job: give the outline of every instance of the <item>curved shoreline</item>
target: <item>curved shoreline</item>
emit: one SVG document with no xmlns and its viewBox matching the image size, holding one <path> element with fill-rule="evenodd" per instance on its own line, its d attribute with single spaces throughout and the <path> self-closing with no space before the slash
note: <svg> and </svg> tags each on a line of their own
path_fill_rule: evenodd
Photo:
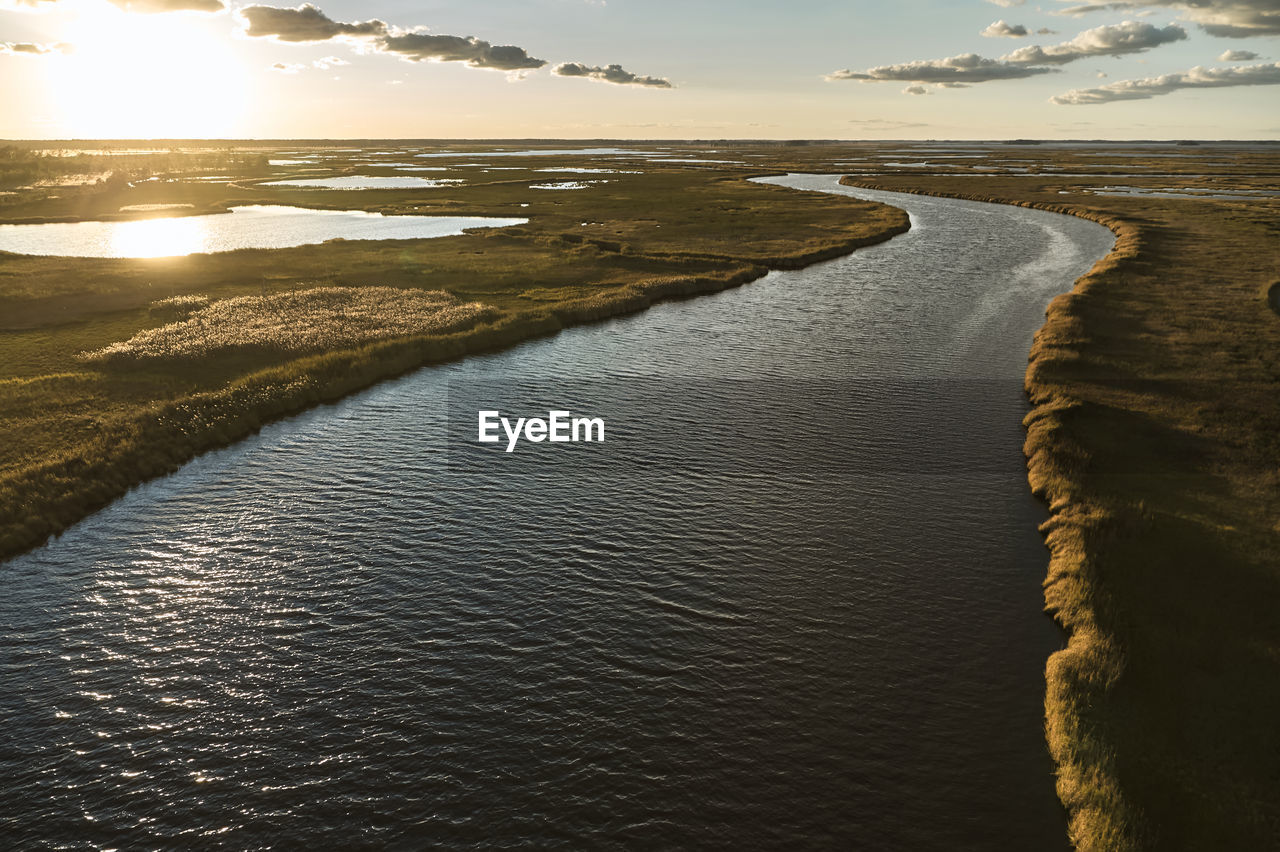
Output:
<svg viewBox="0 0 1280 852">
<path fill-rule="evenodd" d="M 1046 504 L 1050 517 L 1040 526 L 1050 558 L 1044 582 L 1045 610 L 1066 633 L 1067 645 L 1046 660 L 1045 727 L 1047 747 L 1058 769 L 1057 792 L 1068 815 L 1070 839 L 1077 848 L 1090 848 L 1100 837 L 1122 843 L 1116 812 L 1129 822 L 1128 806 L 1115 778 L 1114 757 L 1090 747 L 1080 735 L 1089 696 L 1084 684 L 1095 687 L 1115 681 L 1125 664 L 1117 647 L 1104 637 L 1093 603 L 1092 545 L 1117 521 L 1110 511 L 1079 496 L 1072 468 L 1080 449 L 1071 438 L 1069 418 L 1086 403 L 1072 395 L 1060 381 L 1049 376 L 1055 370 L 1069 370 L 1078 359 L 1079 303 L 1088 299 L 1099 282 L 1123 261 L 1137 259 L 1144 235 L 1138 225 L 1122 218 L 1078 207 L 971 194 L 895 189 L 907 193 L 1025 207 L 1081 217 L 1106 226 L 1117 236 L 1115 247 L 1068 291 L 1055 297 L 1046 309 L 1044 325 L 1037 331 L 1029 354 L 1024 386 L 1032 408 L 1023 420 L 1029 485 L 1034 495 Z M 879 186 L 843 177 L 842 185 L 880 190 Z"/>
<path fill-rule="evenodd" d="M 100 448 L 93 463 L 77 457 L 47 462 L 0 483 L 0 503 L 19 507 L 19 514 L 0 533 L 0 561 L 35 548 L 127 493 L 134 486 L 174 471 L 197 456 L 247 438 L 266 425 L 423 367 L 508 347 L 573 326 L 641 311 L 659 301 L 714 293 L 753 281 L 773 270 L 801 268 L 886 241 L 910 229 L 910 220 L 901 210 L 900 222 L 864 236 L 848 237 L 831 246 L 797 254 L 768 257 L 759 262 L 716 257 L 741 264 L 743 268 L 728 273 L 654 279 L 626 286 L 611 297 L 591 297 L 545 309 L 516 312 L 470 330 L 442 336 L 411 338 L 313 355 L 244 376 L 219 389 L 153 405 L 130 423 L 99 433 L 91 446 Z"/>
</svg>

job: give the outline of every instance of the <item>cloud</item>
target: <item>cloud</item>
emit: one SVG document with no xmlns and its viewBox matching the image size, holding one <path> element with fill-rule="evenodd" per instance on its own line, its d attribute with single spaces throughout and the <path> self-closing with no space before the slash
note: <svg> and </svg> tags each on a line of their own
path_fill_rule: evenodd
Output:
<svg viewBox="0 0 1280 852">
<path fill-rule="evenodd" d="M 847 69 L 834 72 L 825 78 L 829 81 L 851 80 L 872 81 L 894 81 L 920 83 L 937 83 L 953 88 L 960 84 L 985 82 L 995 80 L 1025 78 L 1053 72 L 1057 69 L 1017 64 L 987 58 L 971 53 L 935 60 L 921 60 L 900 64 L 874 67 L 864 72 L 855 72 Z"/>
<path fill-rule="evenodd" d="M 912 95 L 928 95 L 932 93 L 924 86 L 920 85 L 912 85 L 903 89 L 901 93 Z"/>
<path fill-rule="evenodd" d="M 158 13 L 183 11 L 218 12 L 225 8 L 224 3 L 219 0 L 110 0 L 113 4 L 126 11 L 144 13 Z"/>
<path fill-rule="evenodd" d="M 17 55 L 45 55 L 57 53 L 70 53 L 73 47 L 66 43 L 41 44 L 37 43 L 0 43 L 0 54 Z"/>
<path fill-rule="evenodd" d="M 386 35 L 388 28 L 384 22 L 375 20 L 353 23 L 345 23 L 332 20 L 316 7 L 309 3 L 295 8 L 284 8 L 256 5 L 240 8 L 239 13 L 246 25 L 246 35 L 253 37 L 273 37 L 280 41 L 296 43 L 325 41 L 341 37 L 366 38 Z"/>
<path fill-rule="evenodd" d="M 633 85 L 658 88 L 674 88 L 670 81 L 664 78 L 636 75 L 623 69 L 620 65 L 612 64 L 605 67 L 589 66 L 574 62 L 565 62 L 554 67 L 551 72 L 557 76 L 572 77 L 581 77 L 603 82 L 625 85 Z"/>
<path fill-rule="evenodd" d="M 1056 71 L 1052 66 L 1066 64 L 1085 57 L 1114 56 L 1143 52 L 1157 46 L 1187 38 L 1185 30 L 1175 25 L 1160 28 L 1144 23 L 1126 21 L 1117 25 L 1102 26 L 1082 32 L 1070 41 L 1046 47 L 1035 45 L 1024 47 L 996 59 L 992 59 L 969 53 L 937 60 L 921 60 L 900 64 L 875 67 L 862 72 L 843 70 L 827 75 L 826 80 L 895 81 L 917 83 L 935 83 L 951 88 L 988 81 L 1026 78 Z"/>
<path fill-rule="evenodd" d="M 928 127 L 933 125 L 920 122 L 910 122 L 882 119 L 848 119 L 847 123 L 861 126 L 870 129 L 904 129 L 911 128 Z"/>
<path fill-rule="evenodd" d="M 1035 32 L 1040 35 L 1056 34 L 1057 30 L 1053 30 L 1047 27 L 1041 27 Z"/>
<path fill-rule="evenodd" d="M 994 22 L 980 32 L 980 36 L 993 38 L 1002 37 L 1016 38 L 1025 37 L 1029 34 L 1027 28 L 1023 25 L 1011 25 L 1002 19 Z"/>
<path fill-rule="evenodd" d="M 333 56 L 315 60 L 309 64 L 303 63 L 288 63 L 278 62 L 272 65 L 271 69 L 284 74 L 296 74 L 309 68 L 313 68 L 321 70 L 329 70 L 336 66 L 345 66 L 351 63 Z"/>
<path fill-rule="evenodd" d="M 1097 3 L 1073 6 L 1063 10 L 1061 14 L 1080 15 L 1098 11 L 1121 10 L 1156 7 L 1176 10 L 1211 35 L 1223 37 L 1248 37 L 1280 34 L 1280 3 L 1275 0 L 1113 0 L 1113 2 Z"/>
<path fill-rule="evenodd" d="M 395 54 L 408 61 L 418 62 L 425 61 L 461 61 L 472 67 L 508 71 L 530 70 L 543 67 L 548 61 L 531 57 L 523 48 L 509 45 L 493 45 L 486 41 L 475 38 L 432 34 L 421 32 L 408 32 L 381 37 L 377 43 L 378 49 L 384 52 Z"/>
<path fill-rule="evenodd" d="M 1102 26 L 1082 32 L 1069 41 L 1048 47 L 1032 46 L 1021 48 L 1001 58 L 1005 62 L 1034 65 L 1061 65 L 1084 57 L 1103 56 L 1116 56 L 1143 52 L 1158 46 L 1186 39 L 1187 32 L 1176 24 L 1160 28 L 1148 23 L 1125 20 L 1122 24 Z"/>
<path fill-rule="evenodd" d="M 1129 100 L 1147 99 L 1185 89 L 1214 88 L 1265 85 L 1280 85 L 1280 62 L 1225 68 L 1206 68 L 1197 66 L 1188 71 L 1135 80 L 1119 81 L 1099 88 L 1073 90 L 1050 99 L 1052 103 L 1065 105 L 1087 105 Z"/>
<path fill-rule="evenodd" d="M 1219 61 L 1250 61 L 1260 58 L 1259 54 L 1252 51 L 1244 50 L 1225 50 L 1218 58 Z"/>
<path fill-rule="evenodd" d="M 511 45 L 494 45 L 479 38 L 434 34 L 421 30 L 394 30 L 378 19 L 351 23 L 334 21 L 313 5 L 305 4 L 295 8 L 281 8 L 257 5 L 242 8 L 239 12 L 246 25 L 245 33 L 252 37 L 273 37 L 281 42 L 301 43 L 340 39 L 360 39 L 367 50 L 395 55 L 407 61 L 465 62 L 469 67 L 517 72 L 544 67 L 548 62 L 530 56 L 523 48 Z M 316 67 L 324 67 L 346 63 L 331 57 L 317 62 Z"/>
<path fill-rule="evenodd" d="M 1001 7 L 1010 8 L 1024 5 L 1027 0 L 988 0 L 988 2 Z"/>
<path fill-rule="evenodd" d="M 225 4 L 220 0 L 109 0 L 116 6 L 126 11 L 141 13 L 158 13 L 183 11 L 218 12 L 225 8 Z M 0 10 L 23 11 L 45 11 L 55 9 L 58 0 L 0 0 Z"/>
</svg>

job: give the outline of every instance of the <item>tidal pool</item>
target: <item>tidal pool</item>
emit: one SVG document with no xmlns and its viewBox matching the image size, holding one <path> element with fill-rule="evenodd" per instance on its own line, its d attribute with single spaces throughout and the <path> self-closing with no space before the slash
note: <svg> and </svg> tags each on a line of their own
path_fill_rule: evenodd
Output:
<svg viewBox="0 0 1280 852">
<path fill-rule="evenodd" d="M 602 148 L 560 149 L 501 151 L 474 152 L 437 152 L 417 154 L 418 157 L 427 158 L 462 157 L 560 156 L 626 156 L 651 157 L 656 152 L 619 148 L 606 147 Z"/>
<path fill-rule="evenodd" d="M 435 188 L 463 183 L 462 179 L 380 176 L 341 176 L 343 177 L 290 179 L 262 183 L 258 186 L 271 186 L 305 188 L 320 188 L 342 190 Z"/>
<path fill-rule="evenodd" d="M 527 223 L 527 218 L 507 218 L 443 216 L 390 216 L 358 210 L 318 210 L 287 206 L 257 205 L 231 208 L 230 213 L 123 221 L 0 225 L 0 251 L 31 255 L 85 257 L 149 258 L 229 251 L 247 248 L 283 248 L 320 243 L 335 239 L 362 240 L 419 239 L 460 235 L 469 228 L 502 227 Z"/>
</svg>

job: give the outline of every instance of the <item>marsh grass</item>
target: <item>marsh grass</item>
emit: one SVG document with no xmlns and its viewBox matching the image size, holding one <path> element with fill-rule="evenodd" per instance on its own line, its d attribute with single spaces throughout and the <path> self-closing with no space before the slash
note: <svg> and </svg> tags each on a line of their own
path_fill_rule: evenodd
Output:
<svg viewBox="0 0 1280 852">
<path fill-rule="evenodd" d="M 1043 528 L 1051 559 L 1045 589 L 1046 608 L 1070 634 L 1067 647 L 1049 658 L 1046 673 L 1046 735 L 1058 769 L 1058 793 L 1070 813 L 1070 837 L 1081 850 L 1230 850 L 1277 849 L 1280 826 L 1280 518 L 1280 324 L 1262 297 L 1274 277 L 1280 206 L 1278 199 L 1184 200 L 1087 196 L 1073 191 L 1091 184 L 1086 178 L 991 178 L 978 190 L 971 181 L 936 175 L 850 180 L 886 189 L 973 198 L 1060 210 L 1101 221 L 1119 236 L 1114 251 L 1052 305 L 1032 349 L 1026 384 L 1033 408 L 1026 420 L 1030 483 L 1052 513 Z M 1275 188 L 1280 157 L 1252 155 L 1249 174 L 1215 178 L 1223 189 Z"/>
<path fill-rule="evenodd" d="M 167 259 L 104 259 L 0 255 L 0 555 L 31 547 L 145 479 L 171 470 L 197 453 L 245 437 L 264 423 L 420 366 L 557 332 L 566 326 L 642 309 L 657 300 L 711 292 L 758 278 L 770 268 L 802 265 L 891 237 L 909 227 L 905 214 L 887 206 L 748 183 L 748 172 L 666 167 L 628 175 L 583 193 L 545 193 L 528 187 L 547 178 L 533 168 L 584 165 L 580 160 L 536 158 L 514 170 L 444 189 L 343 192 L 260 186 L 258 180 L 305 173 L 300 169 L 265 169 L 261 148 L 207 164 L 213 173 L 248 176 L 231 184 L 188 180 L 179 150 L 169 177 L 148 181 L 123 180 L 8 197 L 0 212 L 10 223 L 120 218 L 120 207 L 188 203 L 192 212 L 215 212 L 237 204 L 276 203 L 324 209 L 355 208 L 388 214 L 505 215 L 530 219 L 524 226 L 431 240 L 342 241 L 278 250 L 249 250 Z M 324 164 L 331 175 L 355 168 L 358 157 L 333 157 Z"/>
<path fill-rule="evenodd" d="M 496 317 L 496 310 L 476 302 L 463 302 L 447 292 L 369 286 L 363 287 L 318 287 L 260 296 L 244 296 L 210 302 L 207 297 L 196 295 L 173 297 L 157 302 L 151 307 L 185 314 L 182 319 L 140 332 L 125 340 L 79 355 L 86 363 L 131 364 L 140 362 L 208 359 L 245 351 L 274 354 L 303 354 L 354 347 L 384 339 L 453 332 Z"/>
</svg>

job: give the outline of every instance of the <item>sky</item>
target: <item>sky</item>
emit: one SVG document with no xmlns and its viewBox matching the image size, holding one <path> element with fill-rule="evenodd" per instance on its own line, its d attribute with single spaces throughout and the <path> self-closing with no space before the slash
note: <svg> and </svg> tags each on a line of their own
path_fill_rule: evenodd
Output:
<svg viewBox="0 0 1280 852">
<path fill-rule="evenodd" d="M 850 0 L 316 0 L 315 5 L 229 0 L 0 0 L 0 138 L 558 138 L 1089 139 L 1280 139 L 1280 0 L 1122 0 L 1089 4 L 1073 0 L 901 0 L 869 2 Z"/>
</svg>

